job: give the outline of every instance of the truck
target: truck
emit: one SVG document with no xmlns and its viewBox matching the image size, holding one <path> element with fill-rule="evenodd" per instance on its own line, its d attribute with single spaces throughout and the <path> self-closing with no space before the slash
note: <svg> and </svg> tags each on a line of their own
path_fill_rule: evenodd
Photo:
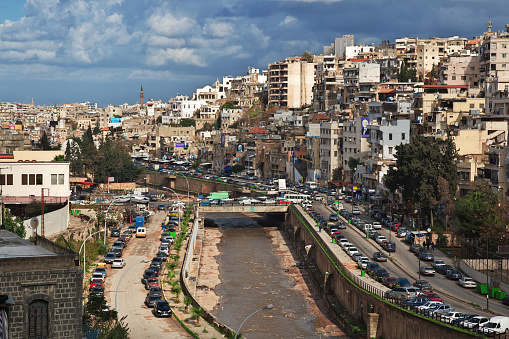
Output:
<svg viewBox="0 0 509 339">
<path fill-rule="evenodd" d="M 202 200 L 200 203 L 201 206 L 210 206 L 210 201 L 208 200 Z"/>
<path fill-rule="evenodd" d="M 137 229 L 139 227 L 143 227 L 144 225 L 144 217 L 142 216 L 137 216 L 136 219 L 136 225 Z"/>
<path fill-rule="evenodd" d="M 507 333 L 509 330 L 509 317 L 503 316 L 496 316 L 491 318 L 489 322 L 487 323 L 481 328 L 483 333 L 495 333 L 500 334 Z"/>
<path fill-rule="evenodd" d="M 211 192 L 208 198 L 208 200 L 217 200 L 228 199 L 229 197 L 229 192 L 227 191 L 219 191 L 217 192 Z"/>
</svg>

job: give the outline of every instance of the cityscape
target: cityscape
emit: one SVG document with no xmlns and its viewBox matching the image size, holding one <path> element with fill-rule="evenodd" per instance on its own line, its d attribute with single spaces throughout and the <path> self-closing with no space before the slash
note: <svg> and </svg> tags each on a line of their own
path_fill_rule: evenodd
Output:
<svg viewBox="0 0 509 339">
<path fill-rule="evenodd" d="M 34 34 L 42 12 L 63 25 L 66 13 L 76 13 L 81 7 L 58 8 L 28 0 L 22 19 L 14 6 L 4 5 L 0 23 L 0 77 L 9 83 L 9 57 L 16 72 L 26 63 L 43 69 L 30 86 L 39 86 L 48 66 L 60 77 L 69 71 L 69 80 L 13 95 L 8 87 L 0 95 L 0 338 L 239 338 L 296 337 L 363 338 L 440 338 L 509 337 L 509 104 L 509 24 L 490 17 L 474 36 L 410 37 L 403 33 L 392 40 L 372 39 L 365 33 L 332 35 L 327 43 L 296 43 L 291 51 L 285 47 L 251 61 L 258 45 L 268 50 L 269 35 L 253 24 L 244 26 L 238 36 L 251 36 L 253 46 L 248 48 L 224 32 L 240 27 L 236 21 L 204 20 L 172 15 L 169 5 L 145 18 L 152 35 L 141 35 L 141 25 L 131 31 L 123 24 L 132 19 L 121 1 L 109 1 L 103 6 L 82 3 L 82 8 L 98 13 L 97 30 L 84 25 L 78 35 L 97 35 L 97 41 L 116 45 L 109 51 L 83 44 L 64 52 Z M 27 25 L 27 41 L 40 41 L 15 63 L 19 25 Z M 178 31 L 191 30 L 202 45 L 209 38 L 211 46 L 199 52 L 178 41 Z M 139 55 L 137 47 L 127 54 L 136 37 L 142 46 L 159 46 L 145 55 L 146 70 L 138 69 L 128 60 Z M 121 68 L 130 74 L 108 100 L 106 90 Z M 301 18 L 296 13 L 277 22 L 280 30 Z M 105 73 L 95 89 L 85 88 L 101 71 Z M 88 78 L 85 65 L 102 64 L 112 72 L 91 68 Z M 170 39 L 182 48 L 161 48 Z M 61 95 L 48 93 L 59 86 L 66 87 Z M 291 10 L 311 8 L 306 0 Z M 186 64 L 178 74 L 171 63 Z M 334 6 L 343 1 L 327 1 L 320 6 Z M 125 10 L 105 15 L 105 8 Z M 84 88 L 72 81 L 81 77 Z M 61 66 L 67 56 L 70 69 Z M 212 67 L 223 56 L 221 67 Z"/>
</svg>

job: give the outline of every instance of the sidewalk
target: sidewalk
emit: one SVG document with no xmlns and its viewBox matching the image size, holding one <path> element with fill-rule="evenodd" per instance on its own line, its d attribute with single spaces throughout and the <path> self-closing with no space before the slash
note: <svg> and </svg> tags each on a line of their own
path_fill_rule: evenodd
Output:
<svg viewBox="0 0 509 339">
<path fill-rule="evenodd" d="M 182 325 L 192 331 L 197 337 L 205 339 L 213 339 L 224 338 L 223 334 L 207 323 L 206 319 L 200 318 L 198 323 L 194 320 L 192 320 L 191 306 L 190 305 L 186 313 L 184 301 L 184 294 L 180 292 L 178 303 L 175 299 L 175 295 L 171 291 L 171 287 L 167 278 L 162 280 L 162 286 L 165 297 L 172 309 L 174 314 L 174 317 L 180 321 Z M 201 240 L 198 240 L 190 265 L 190 277 L 196 277 L 198 273 L 199 261 L 201 250 Z M 184 258 L 186 253 L 189 236 L 184 241 L 181 249 L 178 254 L 180 256 L 177 267 L 175 270 L 176 275 L 174 279 L 180 279 L 180 273 Z M 190 291 L 192 294 L 196 285 L 190 284 Z M 172 248 L 170 255 L 177 254 L 176 250 Z M 188 224 L 188 235 L 190 234 L 192 227 Z M 203 240 L 203 237 L 198 236 L 198 238 Z"/>
</svg>

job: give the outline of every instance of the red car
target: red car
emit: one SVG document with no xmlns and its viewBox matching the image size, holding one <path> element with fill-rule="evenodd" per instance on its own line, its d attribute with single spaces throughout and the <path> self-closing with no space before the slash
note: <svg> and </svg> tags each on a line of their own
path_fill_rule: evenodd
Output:
<svg viewBox="0 0 509 339">
<path fill-rule="evenodd" d="M 422 291 L 421 293 L 420 291 L 420 296 L 423 296 L 428 298 L 429 300 L 434 301 L 444 302 L 443 299 L 439 297 L 440 296 L 435 293 L 426 291 Z"/>
<path fill-rule="evenodd" d="M 91 281 L 90 288 L 91 289 L 95 287 L 104 287 L 103 285 L 103 281 L 98 279 L 95 279 Z"/>
<path fill-rule="evenodd" d="M 382 279 L 382 283 L 383 285 L 388 287 L 391 288 L 397 287 L 398 283 L 398 279 L 394 277 L 383 277 Z"/>
<path fill-rule="evenodd" d="M 292 203 L 288 200 L 286 199 L 280 199 L 279 202 L 281 204 L 288 205 Z"/>
<path fill-rule="evenodd" d="M 154 277 L 149 277 L 151 278 L 147 278 L 145 285 L 145 288 L 148 290 L 153 287 L 160 287 L 158 278 Z"/>
</svg>

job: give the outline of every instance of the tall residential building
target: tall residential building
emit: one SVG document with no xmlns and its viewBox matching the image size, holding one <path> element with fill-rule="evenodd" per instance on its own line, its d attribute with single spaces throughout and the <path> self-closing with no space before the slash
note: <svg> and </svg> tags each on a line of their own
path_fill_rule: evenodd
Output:
<svg viewBox="0 0 509 339">
<path fill-rule="evenodd" d="M 469 92 L 471 95 L 474 88 L 479 88 L 480 76 L 479 78 L 480 59 L 478 55 L 465 53 L 461 54 L 457 53 L 444 58 L 440 63 L 438 69 L 438 79 L 440 84 L 447 85 L 469 85 Z"/>
<path fill-rule="evenodd" d="M 279 62 L 269 64 L 268 75 L 268 85 L 269 93 L 268 104 L 277 107 L 284 107 L 292 109 L 299 109 L 306 105 L 310 105 L 312 101 L 312 91 L 314 83 L 314 68 L 315 64 L 304 61 L 297 57 L 293 58 L 288 58 Z"/>
<path fill-rule="evenodd" d="M 327 181 L 332 179 L 333 171 L 338 167 L 339 167 L 341 155 L 341 148 L 340 148 L 343 123 L 333 122 L 322 122 L 320 125 L 320 160 L 321 178 Z"/>
<path fill-rule="evenodd" d="M 329 46 L 324 46 L 323 49 L 323 55 L 334 55 L 340 58 L 341 58 L 345 57 L 346 49 L 347 46 L 353 46 L 354 44 L 354 35 L 344 35 L 340 38 L 335 38 L 334 42 Z"/>
</svg>

